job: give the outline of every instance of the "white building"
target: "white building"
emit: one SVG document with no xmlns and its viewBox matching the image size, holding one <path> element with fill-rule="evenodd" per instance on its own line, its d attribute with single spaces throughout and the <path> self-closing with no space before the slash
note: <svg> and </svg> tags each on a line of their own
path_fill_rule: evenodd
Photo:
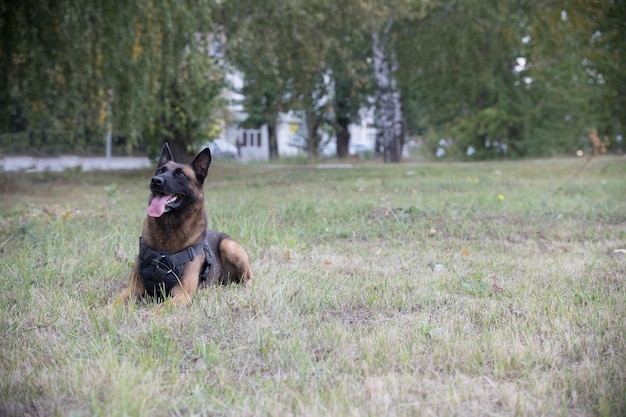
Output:
<svg viewBox="0 0 626 417">
<path fill-rule="evenodd" d="M 240 158 L 244 161 L 250 161 L 254 160 L 263 161 L 269 160 L 269 134 L 266 124 L 259 129 L 245 129 L 237 127 L 240 123 L 246 120 L 247 116 L 241 104 L 231 104 L 228 109 L 235 120 L 230 124 L 225 124 L 221 138 L 238 147 Z M 279 113 L 276 128 L 278 151 L 280 157 L 290 157 L 306 155 L 306 122 L 304 117 L 297 112 L 291 111 L 285 113 Z M 350 139 L 350 145 L 351 153 L 357 153 L 365 150 L 373 152 L 375 147 L 376 130 L 373 126 L 373 110 L 363 109 L 359 113 L 361 123 L 349 125 Z M 243 86 L 243 75 L 237 72 L 232 72 L 226 75 L 234 90 L 230 90 L 225 93 L 229 102 L 234 103 L 242 103 L 243 96 L 238 92 Z M 322 131 L 322 144 L 326 144 L 325 148 L 320 151 L 323 156 L 336 156 L 336 137 L 325 137 Z"/>
<path fill-rule="evenodd" d="M 241 160 L 246 161 L 264 161 L 269 160 L 269 135 L 267 126 L 263 125 L 260 129 L 246 129 L 240 128 L 235 124 L 225 126 L 222 137 L 226 141 L 237 146 Z M 280 157 L 291 157 L 306 155 L 306 127 L 305 120 L 293 112 L 279 114 L 276 129 L 277 144 Z M 348 126 L 351 135 L 350 142 L 351 153 L 357 153 L 364 150 L 374 152 L 376 131 L 369 119 L 363 118 L 359 124 L 352 124 Z M 322 143 L 328 145 L 320 152 L 324 156 L 336 156 L 336 139 L 332 137 L 322 137 Z"/>
</svg>

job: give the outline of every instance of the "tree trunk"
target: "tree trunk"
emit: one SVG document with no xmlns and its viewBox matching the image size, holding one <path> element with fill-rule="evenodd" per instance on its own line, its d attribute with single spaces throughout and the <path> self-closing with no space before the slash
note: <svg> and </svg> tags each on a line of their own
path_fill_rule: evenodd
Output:
<svg viewBox="0 0 626 417">
<path fill-rule="evenodd" d="M 279 159 L 278 146 L 277 138 L 276 133 L 276 127 L 275 123 L 267 123 L 268 130 L 269 150 L 269 160 L 275 160 Z"/>
<path fill-rule="evenodd" d="M 306 117 L 307 139 L 306 148 L 308 152 L 310 157 L 314 158 L 314 159 L 318 157 L 319 153 L 320 138 L 318 134 L 319 121 L 315 113 L 313 106 L 311 106 L 305 110 Z"/>
<path fill-rule="evenodd" d="M 187 163 L 191 160 L 192 156 L 187 150 L 187 146 L 183 140 L 175 138 L 169 137 L 163 135 L 161 141 L 161 146 L 166 143 L 168 143 L 173 157 L 175 161 L 183 163 Z"/>
<path fill-rule="evenodd" d="M 397 69 L 397 60 L 390 41 L 391 18 L 384 27 L 381 37 L 376 33 L 372 33 L 372 42 L 374 71 L 376 87 L 376 120 L 382 144 L 384 162 L 400 162 L 402 153 L 403 137 L 401 98 L 395 77 L 395 73 Z"/>
<path fill-rule="evenodd" d="M 348 127 L 350 123 L 350 112 L 351 108 L 350 103 L 350 99 L 346 93 L 347 87 L 341 80 L 337 79 L 335 81 L 335 100 L 334 109 L 335 115 L 336 145 L 337 157 L 341 159 L 348 157 L 349 151 L 350 133 Z"/>
<path fill-rule="evenodd" d="M 169 120 L 164 112 L 160 117 L 160 128 L 161 132 L 160 139 L 160 144 L 161 148 L 166 142 L 170 148 L 173 157 L 175 161 L 186 163 L 191 158 L 187 150 L 187 145 L 179 128 L 174 121 Z"/>
<path fill-rule="evenodd" d="M 163 106 L 167 106 L 169 101 L 170 110 L 169 114 L 165 112 L 160 115 L 161 145 L 168 143 L 174 160 L 183 163 L 189 162 L 193 157 L 186 146 L 191 143 L 188 126 L 188 118 L 180 116 L 185 113 L 184 107 L 181 103 L 179 88 L 176 80 L 173 80 L 168 91 L 161 91 L 161 101 Z M 169 100 L 165 100 L 167 95 Z"/>
<path fill-rule="evenodd" d="M 192 156 L 188 150 L 187 145 L 191 140 L 181 130 L 181 126 L 177 125 L 175 119 L 167 121 L 167 115 L 163 114 L 161 116 L 161 146 L 168 142 L 174 160 L 180 162 L 185 163 L 191 160 Z"/>
<path fill-rule="evenodd" d="M 347 157 L 349 155 L 349 151 L 350 133 L 348 129 L 349 121 L 346 117 L 338 117 L 336 121 L 337 125 L 336 136 L 337 144 L 337 156 L 342 159 Z"/>
</svg>

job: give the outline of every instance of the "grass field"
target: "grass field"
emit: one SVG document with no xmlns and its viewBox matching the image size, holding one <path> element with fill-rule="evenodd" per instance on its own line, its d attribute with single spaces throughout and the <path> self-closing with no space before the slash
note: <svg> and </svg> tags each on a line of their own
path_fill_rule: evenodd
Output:
<svg viewBox="0 0 626 417">
<path fill-rule="evenodd" d="M 349 169 L 275 169 L 214 163 L 205 186 L 210 226 L 230 233 L 248 249 L 256 276 L 250 289 L 217 286 L 200 291 L 189 308 L 160 310 L 150 301 L 102 312 L 126 284 L 146 210 L 150 172 L 116 173 L 0 174 L 0 416 L 27 416 L 609 416 L 626 415 L 626 254 L 619 249 L 626 249 L 626 160 L 622 157 L 595 158 L 583 171 L 584 159 L 384 166 L 369 163 Z"/>
</svg>

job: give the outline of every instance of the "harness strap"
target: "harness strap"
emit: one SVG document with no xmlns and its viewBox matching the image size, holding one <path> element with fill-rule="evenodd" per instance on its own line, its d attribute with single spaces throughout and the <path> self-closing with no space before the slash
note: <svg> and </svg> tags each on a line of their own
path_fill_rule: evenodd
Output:
<svg viewBox="0 0 626 417">
<path fill-rule="evenodd" d="M 140 246 L 139 251 L 140 266 L 139 276 L 143 282 L 149 294 L 154 295 L 158 287 L 165 295 L 178 283 L 183 273 L 185 264 L 192 261 L 201 253 L 205 252 L 205 260 L 203 265 L 200 270 L 200 274 L 199 278 L 201 282 L 206 280 L 209 274 L 212 264 L 212 260 L 210 247 L 205 235 L 201 243 L 187 248 L 174 254 L 164 251 L 156 251 L 149 248 L 143 243 L 141 236 L 139 239 Z"/>
<path fill-rule="evenodd" d="M 173 265 L 176 266 L 182 265 L 195 259 L 196 256 L 203 251 L 204 242 L 203 242 L 195 246 L 189 247 L 188 248 L 176 253 L 169 256 Z M 163 252 L 154 251 L 143 244 L 140 236 L 140 245 L 139 258 L 143 260 L 150 258 L 155 258 L 163 254 Z"/>
</svg>

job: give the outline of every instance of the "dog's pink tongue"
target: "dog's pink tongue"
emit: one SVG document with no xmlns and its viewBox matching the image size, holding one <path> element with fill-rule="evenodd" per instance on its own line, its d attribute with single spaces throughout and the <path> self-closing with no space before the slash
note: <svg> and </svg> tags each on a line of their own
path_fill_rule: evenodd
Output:
<svg viewBox="0 0 626 417">
<path fill-rule="evenodd" d="M 173 196 L 169 195 L 164 195 L 162 196 L 155 196 L 151 201 L 148 210 L 148 215 L 152 217 L 159 217 L 163 214 L 167 201 Z"/>
</svg>

